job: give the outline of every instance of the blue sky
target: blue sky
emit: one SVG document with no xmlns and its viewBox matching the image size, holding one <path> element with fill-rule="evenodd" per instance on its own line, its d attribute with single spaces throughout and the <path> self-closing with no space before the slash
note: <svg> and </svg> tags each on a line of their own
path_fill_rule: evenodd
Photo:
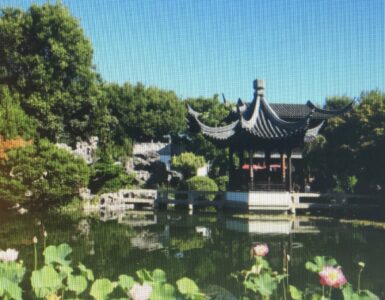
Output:
<svg viewBox="0 0 385 300">
<path fill-rule="evenodd" d="M 308 99 L 322 104 L 326 96 L 337 95 L 359 96 L 361 92 L 377 88 L 385 91 L 385 0 L 313 0 L 291 1 L 271 0 L 259 1 L 237 0 L 232 1 L 186 0 L 62 0 L 63 5 L 68 6 L 73 15 L 78 18 L 94 49 L 94 62 L 98 71 L 106 81 L 122 83 L 126 81 L 134 83 L 138 82 L 174 91 L 181 97 L 211 96 L 216 93 L 224 93 L 228 100 L 251 100 L 253 92 L 252 81 L 256 78 L 266 79 L 266 94 L 270 102 L 304 103 Z M 24 0 L 0 0 L 0 5 L 26 8 L 33 2 L 44 2 Z"/>
</svg>

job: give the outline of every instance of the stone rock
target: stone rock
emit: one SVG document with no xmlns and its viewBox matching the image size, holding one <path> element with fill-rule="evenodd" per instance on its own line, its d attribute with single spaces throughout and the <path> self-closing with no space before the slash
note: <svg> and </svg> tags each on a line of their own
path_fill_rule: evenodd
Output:
<svg viewBox="0 0 385 300">
<path fill-rule="evenodd" d="M 88 140 L 90 141 L 86 141 L 78 142 L 77 141 L 75 149 L 73 149 L 69 146 L 63 143 L 57 143 L 56 146 L 61 149 L 63 149 L 71 153 L 76 156 L 83 158 L 86 162 L 86 163 L 90 164 L 95 162 L 95 159 L 98 141 L 98 137 L 93 136 Z"/>
</svg>

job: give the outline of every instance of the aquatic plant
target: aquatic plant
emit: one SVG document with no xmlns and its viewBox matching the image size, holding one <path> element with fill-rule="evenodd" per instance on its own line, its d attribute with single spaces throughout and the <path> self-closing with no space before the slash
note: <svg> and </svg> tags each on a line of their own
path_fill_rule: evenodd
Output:
<svg viewBox="0 0 385 300">
<path fill-rule="evenodd" d="M 22 300 L 24 294 L 33 299 L 63 300 L 68 299 L 87 299 L 91 298 L 97 300 L 119 299 L 134 300 L 207 300 L 211 298 L 204 293 L 192 279 L 184 277 L 176 281 L 175 285 L 168 282 L 166 274 L 163 270 L 157 269 L 150 271 L 143 269 L 136 271 L 135 276 L 131 276 L 124 274 L 120 275 L 116 281 L 106 278 L 95 278 L 92 270 L 80 263 L 75 265 L 69 257 L 73 249 L 66 243 L 57 246 L 51 245 L 43 248 L 44 262 L 38 267 L 35 254 L 34 268 L 33 272 L 27 272 L 22 260 L 17 261 L 20 253 L 15 249 L 0 250 L 0 299 L 9 300 Z M 318 256 L 305 264 L 306 269 L 319 276 L 319 284 L 310 285 L 303 291 L 290 284 L 289 264 L 290 258 L 289 254 L 284 255 L 282 274 L 272 269 L 266 258 L 269 252 L 269 246 L 263 242 L 251 246 L 251 255 L 254 261 L 249 269 L 232 274 L 243 286 L 244 292 L 240 299 L 244 300 L 253 299 L 269 299 L 274 296 L 283 299 L 303 300 L 312 299 L 327 300 L 337 298 L 347 300 L 378 300 L 379 298 L 369 290 L 361 289 L 361 274 L 365 266 L 363 262 L 359 262 L 358 281 L 358 286 L 356 290 L 347 280 L 336 260 L 330 257 Z M 21 287 L 29 286 L 25 281 L 30 281 L 31 291 L 23 291 Z M 34 236 L 33 247 L 37 249 L 38 240 Z M 43 234 L 44 238 L 43 243 L 48 235 L 44 230 Z"/>
</svg>

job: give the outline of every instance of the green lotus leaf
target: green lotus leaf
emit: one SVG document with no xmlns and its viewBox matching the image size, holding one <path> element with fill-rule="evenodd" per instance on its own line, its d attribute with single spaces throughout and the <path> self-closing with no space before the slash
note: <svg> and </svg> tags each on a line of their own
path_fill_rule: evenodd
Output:
<svg viewBox="0 0 385 300">
<path fill-rule="evenodd" d="M 62 280 L 58 272 L 50 265 L 42 267 L 44 268 L 32 272 L 31 280 L 31 284 L 35 293 L 38 298 L 43 298 L 47 296 L 56 292 L 62 285 Z"/>
<path fill-rule="evenodd" d="M 113 289 L 113 286 L 110 280 L 103 278 L 105 279 L 97 279 L 93 284 L 90 291 L 90 294 L 94 299 L 99 300 L 105 300 L 110 293 L 112 293 Z"/>
<path fill-rule="evenodd" d="M 7 299 L 8 298 L 18 300 L 22 300 L 22 291 L 20 287 L 15 283 L 6 278 L 2 277 L 0 277 L 0 298 L 3 299 Z"/>
<path fill-rule="evenodd" d="M 67 281 L 68 289 L 75 292 L 78 295 L 85 291 L 85 290 L 87 287 L 87 282 L 86 278 L 81 275 L 73 276 L 75 275 L 69 275 Z"/>
<path fill-rule="evenodd" d="M 58 246 L 49 246 L 44 250 L 43 254 L 45 257 L 45 264 L 57 263 L 63 265 L 69 265 L 71 261 L 65 259 L 72 251 L 72 248 L 67 244 L 65 243 Z"/>
</svg>

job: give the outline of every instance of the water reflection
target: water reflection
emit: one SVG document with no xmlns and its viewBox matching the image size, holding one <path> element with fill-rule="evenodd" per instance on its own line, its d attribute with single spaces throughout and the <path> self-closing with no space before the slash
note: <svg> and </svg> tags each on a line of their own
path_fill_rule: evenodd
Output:
<svg viewBox="0 0 385 300">
<path fill-rule="evenodd" d="M 283 218 L 278 218 L 276 217 L 272 219 L 268 219 L 264 218 L 260 220 L 244 218 L 226 218 L 226 228 L 235 231 L 239 232 L 243 232 L 251 234 L 282 235 L 288 235 L 292 233 L 299 233 L 316 234 L 320 232 L 316 225 L 313 223 L 309 222 L 309 219 L 289 218 L 291 217 Z"/>
<path fill-rule="evenodd" d="M 304 288 L 305 282 L 314 281 L 304 267 L 305 262 L 317 255 L 333 256 L 341 264 L 348 279 L 354 281 L 357 276 L 357 261 L 365 261 L 366 265 L 362 280 L 363 286 L 380 294 L 385 291 L 385 261 L 382 256 L 385 251 L 385 231 L 366 227 L 356 227 L 341 223 L 337 220 L 321 220 L 307 217 L 275 216 L 234 216 L 223 214 L 197 213 L 189 216 L 187 212 L 120 211 L 106 212 L 97 216 L 70 217 L 39 215 L 7 216 L 0 219 L 0 248 L 17 248 L 26 262 L 33 262 L 33 248 L 30 237 L 41 234 L 42 225 L 48 231 L 48 243 L 52 244 L 69 243 L 73 249 L 72 260 L 80 261 L 94 270 L 95 276 L 116 279 L 119 274 L 135 274 L 136 270 L 143 268 L 151 269 L 162 268 L 167 272 L 170 282 L 185 276 L 195 279 L 202 286 L 210 284 L 224 287 L 237 295 L 238 286 L 229 275 L 233 272 L 246 268 L 250 263 L 250 246 L 256 242 L 264 242 L 269 245 L 270 251 L 267 257 L 274 270 L 282 270 L 285 255 L 290 253 L 291 283 Z"/>
</svg>

